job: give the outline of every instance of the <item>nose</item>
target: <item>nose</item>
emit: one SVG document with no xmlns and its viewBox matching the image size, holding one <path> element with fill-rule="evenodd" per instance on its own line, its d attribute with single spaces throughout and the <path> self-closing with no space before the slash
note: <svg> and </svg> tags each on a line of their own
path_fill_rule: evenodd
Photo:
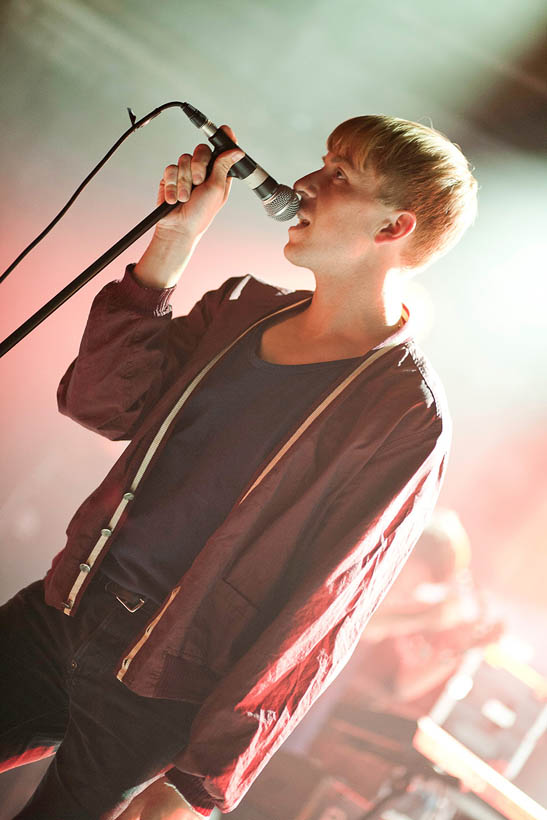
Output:
<svg viewBox="0 0 547 820">
<path fill-rule="evenodd" d="M 307 197 L 315 197 L 317 193 L 318 183 L 318 177 L 319 171 L 314 171 L 296 180 L 293 187 L 298 193 Z"/>
</svg>

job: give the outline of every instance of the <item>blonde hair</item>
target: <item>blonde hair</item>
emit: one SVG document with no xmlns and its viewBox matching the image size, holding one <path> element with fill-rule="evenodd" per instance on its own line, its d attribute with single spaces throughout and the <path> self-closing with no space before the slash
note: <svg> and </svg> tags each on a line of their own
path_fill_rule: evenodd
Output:
<svg viewBox="0 0 547 820">
<path fill-rule="evenodd" d="M 472 174 L 470 165 L 458 146 L 441 133 L 424 125 L 399 118 L 381 115 L 368 115 L 353 118 L 341 123 L 330 135 L 327 142 L 328 150 L 349 159 L 357 169 L 372 168 L 379 181 L 378 197 L 387 207 L 414 212 L 417 221 L 416 228 L 403 260 L 405 267 L 414 268 L 423 267 L 453 247 L 475 218 L 477 207 L 477 182 Z"/>
</svg>

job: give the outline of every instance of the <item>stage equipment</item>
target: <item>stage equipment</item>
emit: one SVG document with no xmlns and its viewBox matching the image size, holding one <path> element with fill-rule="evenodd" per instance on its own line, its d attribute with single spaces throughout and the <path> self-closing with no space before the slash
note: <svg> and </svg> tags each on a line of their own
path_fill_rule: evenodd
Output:
<svg viewBox="0 0 547 820">
<path fill-rule="evenodd" d="M 328 759 L 323 760 L 320 746 L 315 748 L 323 769 L 323 779 L 315 784 L 297 815 L 298 820 L 428 820 L 447 820 L 469 818 L 473 820 L 547 820 L 545 772 L 547 768 L 547 681 L 532 668 L 515 659 L 504 647 L 503 641 L 466 652 L 459 668 L 449 680 L 429 713 L 416 721 L 396 714 L 382 713 L 342 702 L 335 707 L 329 719 L 325 743 L 345 749 L 345 761 L 354 760 L 349 784 L 342 788 L 343 768 L 339 761 L 336 769 L 329 769 Z M 381 761 L 388 772 L 371 795 L 369 769 L 372 758 Z M 274 810 L 251 816 L 253 820 L 278 820 Z M 365 794 L 369 801 L 367 811 L 361 810 Z M 359 788 L 359 777 L 364 779 L 362 793 Z M 267 805 L 267 796 L 264 792 L 261 805 Z M 275 795 L 270 791 L 270 798 L 275 804 Z M 240 820 L 249 820 L 243 812 Z"/>
<path fill-rule="evenodd" d="M 428 720 L 478 759 L 485 761 L 509 783 L 522 789 L 531 798 L 543 804 L 547 802 L 546 776 L 534 779 L 531 770 L 547 772 L 547 680 L 532 667 L 516 659 L 502 639 L 499 643 L 492 644 L 482 649 L 473 649 L 467 652 L 458 670 L 447 683 L 442 693 L 429 713 Z M 431 737 L 440 737 L 439 732 L 432 728 Z"/>
</svg>

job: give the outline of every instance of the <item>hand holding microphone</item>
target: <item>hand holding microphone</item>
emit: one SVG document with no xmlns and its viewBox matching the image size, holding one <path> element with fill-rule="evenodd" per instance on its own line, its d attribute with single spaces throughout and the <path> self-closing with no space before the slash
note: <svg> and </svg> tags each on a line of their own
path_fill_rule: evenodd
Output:
<svg viewBox="0 0 547 820">
<path fill-rule="evenodd" d="M 231 184 L 229 173 L 235 162 L 243 157 L 244 153 L 236 146 L 234 133 L 229 126 L 223 126 L 224 131 L 231 144 L 229 149 L 213 159 L 213 152 L 207 144 L 199 144 L 194 150 L 193 154 L 185 153 L 180 156 L 177 164 L 168 165 L 161 180 L 158 195 L 158 205 L 165 201 L 170 204 L 181 203 L 178 207 L 169 212 L 158 224 L 158 231 L 185 235 L 192 240 L 200 237 L 227 200 Z"/>
<path fill-rule="evenodd" d="M 159 188 L 157 204 L 167 203 L 174 206 L 158 221 L 151 241 L 134 268 L 133 275 L 144 286 L 159 289 L 176 286 L 199 240 L 227 199 L 232 181 L 228 176 L 231 167 L 244 155 L 240 149 L 230 150 L 216 157 L 211 166 L 212 150 L 207 144 L 199 144 L 192 154 L 182 154 L 177 163 L 166 166 Z M 230 139 L 235 139 L 233 132 L 228 126 L 224 126 Z"/>
<path fill-rule="evenodd" d="M 215 150 L 204 144 L 197 145 L 192 155 L 183 153 L 176 164 L 166 166 L 158 194 L 158 205 L 165 202 L 172 204 L 180 203 L 158 222 L 153 240 L 134 270 L 134 274 L 142 284 L 157 288 L 171 287 L 178 281 L 198 241 L 227 199 L 231 184 L 230 177 L 237 176 L 247 183 L 262 202 L 267 214 L 279 221 L 292 219 L 300 207 L 300 197 L 291 187 L 280 184 L 268 174 L 248 155 L 243 152 L 235 141 L 235 134 L 229 126 L 218 128 L 200 112 L 185 102 L 181 107 L 193 123 L 205 133 Z"/>
<path fill-rule="evenodd" d="M 177 166 L 168 166 L 163 181 L 165 190 L 160 190 L 159 203 L 164 200 L 174 203 L 173 190 L 177 186 L 179 202 L 186 202 L 191 192 L 190 180 L 193 185 L 201 185 L 211 171 L 215 178 L 220 173 L 243 180 L 260 199 L 267 214 L 278 221 L 285 221 L 294 217 L 300 206 L 300 196 L 290 187 L 279 183 L 260 166 L 246 153 L 239 154 L 233 153 L 241 150 L 236 142 L 234 133 L 227 125 L 219 128 L 202 113 L 188 103 L 183 103 L 181 107 L 194 125 L 203 131 L 215 149 L 212 154 L 203 143 L 197 147 L 192 158 L 187 154 L 180 156 L 178 166 L 178 174 L 175 170 Z M 201 166 L 207 158 L 207 165 L 205 175 Z M 230 187 L 228 183 L 222 205 L 225 201 Z"/>
</svg>

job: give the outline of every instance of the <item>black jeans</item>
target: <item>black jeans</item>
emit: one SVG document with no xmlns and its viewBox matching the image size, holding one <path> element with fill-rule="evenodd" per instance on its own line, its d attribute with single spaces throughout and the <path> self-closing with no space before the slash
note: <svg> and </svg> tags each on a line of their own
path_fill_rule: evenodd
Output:
<svg viewBox="0 0 547 820">
<path fill-rule="evenodd" d="M 125 649 L 143 628 L 157 607 L 147 602 L 138 612 L 130 613 L 105 587 L 106 578 L 99 576 L 92 581 L 75 616 L 69 617 L 44 603 L 42 581 L 36 582 L 20 592 L 0 609 L 0 760 L 15 766 L 24 761 L 24 752 L 41 747 L 57 749 L 55 758 L 33 796 L 17 818 L 28 820 L 102 820 L 116 817 L 136 793 L 168 767 L 174 756 L 184 748 L 197 707 L 187 702 L 139 697 L 129 690 L 114 676 Z"/>
</svg>

